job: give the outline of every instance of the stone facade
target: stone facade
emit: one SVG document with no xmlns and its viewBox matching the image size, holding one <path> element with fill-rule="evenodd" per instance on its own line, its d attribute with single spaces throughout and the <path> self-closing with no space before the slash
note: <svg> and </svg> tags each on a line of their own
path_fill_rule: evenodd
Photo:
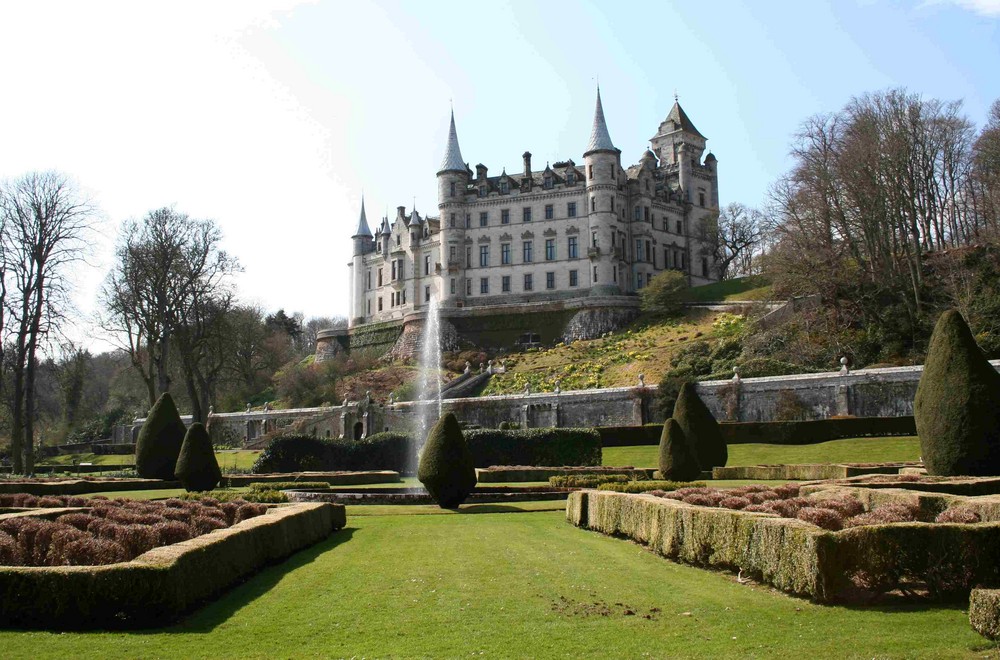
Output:
<svg viewBox="0 0 1000 660">
<path fill-rule="evenodd" d="M 913 402 L 922 366 L 704 382 L 698 384 L 699 394 L 719 421 L 774 421 L 783 401 L 787 411 L 790 401 L 795 401 L 800 419 L 821 419 L 833 416 L 880 417 L 913 415 Z M 462 422 L 495 429 L 503 422 L 515 422 L 526 428 L 555 426 L 564 427 L 622 426 L 662 422 L 655 410 L 657 386 L 610 388 L 562 392 L 448 399 L 442 403 L 443 412 L 454 412 Z M 362 437 L 384 430 L 405 431 L 415 428 L 419 407 L 433 404 L 417 402 L 388 403 L 364 400 L 333 407 L 261 412 L 214 414 L 209 425 L 214 439 L 247 445 L 278 430 L 290 428 L 319 437 Z M 136 419 L 133 426 L 133 438 L 144 420 Z M 1000 361 L 992 361 L 994 367 L 1000 369 Z"/>
<path fill-rule="evenodd" d="M 529 152 L 523 153 L 523 172 L 490 176 L 486 165 L 476 165 L 475 174 L 461 158 L 453 116 L 449 140 L 438 178 L 438 216 L 426 216 L 399 206 L 394 218 L 385 217 L 372 235 L 362 203 L 351 265 L 351 328 L 387 322 L 406 322 L 411 314 L 424 310 L 432 297 L 443 311 L 477 308 L 506 314 L 504 307 L 514 303 L 551 302 L 560 303 L 592 297 L 632 297 L 658 273 L 671 268 L 685 272 L 693 286 L 717 280 L 717 267 L 696 239 L 703 224 L 712 220 L 719 208 L 717 159 L 710 153 L 703 157 L 707 142 L 676 102 L 638 164 L 623 168 L 620 151 L 611 142 L 598 92 L 593 132 L 579 164 L 567 158 L 534 170 Z M 605 327 L 606 323 L 577 323 L 572 336 L 591 326 Z"/>
</svg>

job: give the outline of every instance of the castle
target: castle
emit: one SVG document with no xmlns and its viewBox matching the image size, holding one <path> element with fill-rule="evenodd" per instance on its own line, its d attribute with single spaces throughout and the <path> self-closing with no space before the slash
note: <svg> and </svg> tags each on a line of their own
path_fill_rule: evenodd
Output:
<svg viewBox="0 0 1000 660">
<path fill-rule="evenodd" d="M 698 242 L 699 228 L 719 212 L 717 158 L 710 152 L 703 157 L 707 142 L 676 101 L 637 164 L 623 168 L 620 151 L 611 140 L 598 89 L 592 129 L 579 165 L 571 159 L 554 162 L 541 170 L 532 169 L 532 154 L 523 153 L 523 172 L 489 177 L 486 165 L 478 164 L 473 173 L 461 155 L 453 111 L 443 160 L 438 172 L 438 216 L 424 216 L 399 206 L 395 218 L 384 217 L 372 234 L 363 203 L 353 242 L 349 330 L 321 332 L 317 355 L 321 359 L 342 349 L 375 351 L 401 357 L 413 355 L 429 302 L 437 299 L 449 344 L 463 339 L 481 347 L 508 348 L 525 336 L 543 342 L 593 337 L 618 327 L 638 314 L 638 292 L 665 268 L 683 271 L 693 287 L 718 280 L 716 264 Z"/>
</svg>

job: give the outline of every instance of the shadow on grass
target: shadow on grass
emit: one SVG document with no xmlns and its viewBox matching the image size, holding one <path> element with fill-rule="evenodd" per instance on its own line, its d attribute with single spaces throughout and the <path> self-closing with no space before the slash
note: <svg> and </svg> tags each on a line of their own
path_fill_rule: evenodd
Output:
<svg viewBox="0 0 1000 660">
<path fill-rule="evenodd" d="M 209 633 L 232 617 L 236 612 L 268 592 L 289 573 L 312 563 L 321 555 L 335 549 L 340 545 L 350 540 L 356 530 L 348 526 L 333 533 L 329 538 L 296 553 L 279 563 L 267 567 L 226 591 L 211 601 L 207 601 L 193 611 L 164 628 L 153 628 L 124 631 L 125 634 L 170 634 Z"/>
</svg>

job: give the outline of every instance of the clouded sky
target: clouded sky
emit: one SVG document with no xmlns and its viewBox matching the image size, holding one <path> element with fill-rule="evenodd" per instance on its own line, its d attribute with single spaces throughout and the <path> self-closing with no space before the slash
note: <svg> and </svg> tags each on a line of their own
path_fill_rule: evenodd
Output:
<svg viewBox="0 0 1000 660">
<path fill-rule="evenodd" d="M 834 0 L 822 2 L 505 2 L 308 2 L 265 0 L 138 2 L 4 0 L 0 6 L 0 59 L 4 91 L 0 109 L 0 178 L 36 169 L 56 169 L 72 175 L 102 209 L 104 220 L 90 262 L 76 274 L 78 307 L 92 314 L 120 221 L 164 205 L 220 223 L 227 247 L 246 268 L 238 283 L 243 300 L 318 317 L 347 314 L 347 267 L 363 190 L 372 227 L 383 213 L 401 205 L 436 214 L 435 175 L 445 144 L 449 107 L 453 102 L 463 157 L 496 171 L 519 171 L 522 151 L 531 150 L 536 164 L 570 158 L 580 161 L 589 133 L 598 78 L 612 138 L 627 164 L 637 161 L 672 104 L 674 92 L 719 159 L 721 202 L 761 203 L 768 185 L 786 169 L 789 139 L 806 116 L 839 109 L 855 94 L 896 86 L 944 100 L 963 99 L 967 115 L 978 125 L 1000 89 L 1000 0 Z M 84 322 L 76 336 L 93 336 Z"/>
</svg>

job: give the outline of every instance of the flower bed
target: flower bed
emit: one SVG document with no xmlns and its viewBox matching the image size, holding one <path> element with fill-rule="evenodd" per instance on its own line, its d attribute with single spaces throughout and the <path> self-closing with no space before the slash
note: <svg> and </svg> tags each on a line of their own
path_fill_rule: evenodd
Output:
<svg viewBox="0 0 1000 660">
<path fill-rule="evenodd" d="M 387 470 L 373 470 L 371 471 L 304 472 L 227 475 L 223 475 L 223 483 L 233 487 L 244 486 L 255 483 L 278 482 L 296 482 L 300 481 L 323 482 L 332 486 L 389 483 L 398 483 L 400 479 L 399 472 Z"/>
<path fill-rule="evenodd" d="M 265 514 L 171 545 L 154 548 L 130 561 L 97 566 L 0 566 L 0 625 L 51 629 L 129 627 L 148 625 L 159 626 L 265 566 L 323 539 L 346 523 L 344 508 L 338 505 L 309 503 L 271 508 Z"/>
<path fill-rule="evenodd" d="M 238 501 L 222 503 L 208 498 L 197 501 L 173 499 L 162 502 L 149 502 L 129 500 L 109 500 L 97 497 L 89 501 L 71 496 L 38 498 L 31 495 L 0 495 L 0 506 L 8 500 L 16 507 L 60 508 L 69 506 L 87 508 L 60 515 L 51 520 L 24 515 L 0 519 L 0 566 L 93 566 L 129 561 L 154 548 L 184 541 L 218 529 L 223 529 L 266 512 L 267 505 Z"/>
<path fill-rule="evenodd" d="M 739 480 L 824 480 L 849 478 L 860 475 L 879 474 L 897 475 L 902 468 L 919 466 L 919 463 L 886 463 L 882 464 L 803 464 L 717 467 L 712 470 L 712 479 Z"/>
<path fill-rule="evenodd" d="M 573 524 L 604 533 L 626 537 L 647 545 L 662 556 L 687 563 L 730 569 L 783 590 L 822 601 L 847 600 L 900 589 L 904 595 L 923 594 L 932 599 L 950 599 L 967 593 L 975 585 L 1000 585 L 1000 523 L 897 522 L 904 517 L 920 517 L 911 507 L 899 507 L 845 515 L 836 508 L 845 505 L 856 511 L 858 505 L 840 497 L 837 505 L 825 503 L 821 497 L 806 498 L 793 517 L 762 509 L 800 505 L 792 500 L 802 497 L 789 486 L 785 495 L 769 499 L 766 491 L 743 490 L 687 489 L 662 496 L 626 494 L 592 490 L 571 492 L 567 504 L 567 518 Z M 838 516 L 841 520 L 854 519 L 851 526 L 835 532 L 819 526 Z M 740 508 L 727 508 L 721 502 L 738 497 L 752 502 Z M 941 519 L 964 519 L 966 512 L 953 510 Z"/>
</svg>

